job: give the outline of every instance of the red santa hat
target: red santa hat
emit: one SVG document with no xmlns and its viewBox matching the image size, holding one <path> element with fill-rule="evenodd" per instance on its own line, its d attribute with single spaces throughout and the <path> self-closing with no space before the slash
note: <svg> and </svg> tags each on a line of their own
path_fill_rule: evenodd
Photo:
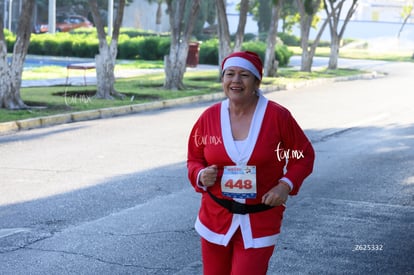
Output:
<svg viewBox="0 0 414 275">
<path fill-rule="evenodd" d="M 260 80 L 262 79 L 263 64 L 260 58 L 256 53 L 249 51 L 242 51 L 240 52 L 235 52 L 231 54 L 224 59 L 222 63 L 222 69 L 223 73 L 228 67 L 230 67 L 234 66 L 243 68 L 249 71 L 253 74 Z"/>
</svg>

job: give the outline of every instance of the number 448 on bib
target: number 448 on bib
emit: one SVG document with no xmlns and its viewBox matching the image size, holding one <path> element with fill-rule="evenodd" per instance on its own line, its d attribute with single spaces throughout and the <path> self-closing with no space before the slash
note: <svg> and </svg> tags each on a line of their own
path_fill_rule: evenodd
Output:
<svg viewBox="0 0 414 275">
<path fill-rule="evenodd" d="M 223 195 L 232 198 L 238 198 L 242 199 L 249 198 L 256 198 L 256 166 L 226 166 L 225 165 L 221 182 L 221 187 Z"/>
</svg>

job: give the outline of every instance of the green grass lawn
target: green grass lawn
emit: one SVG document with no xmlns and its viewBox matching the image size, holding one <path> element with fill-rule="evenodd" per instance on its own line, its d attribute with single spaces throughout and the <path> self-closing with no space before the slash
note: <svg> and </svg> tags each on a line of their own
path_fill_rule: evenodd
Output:
<svg viewBox="0 0 414 275">
<path fill-rule="evenodd" d="M 4 122 L 65 113 L 143 103 L 158 100 L 163 100 L 221 92 L 221 86 L 217 71 L 195 71 L 187 72 L 184 77 L 185 90 L 177 91 L 163 90 L 164 73 L 154 73 L 128 78 L 117 78 L 115 87 L 118 91 L 126 96 L 123 100 L 119 99 L 109 100 L 97 99 L 93 97 L 96 91 L 96 86 L 64 86 L 21 88 L 21 95 L 24 102 L 32 108 L 25 110 L 19 110 L 15 111 L 0 109 L 0 122 Z M 279 68 L 277 78 L 264 78 L 261 86 L 272 85 L 285 85 L 289 83 L 319 78 L 327 78 L 360 74 L 361 71 L 348 69 L 328 70 L 320 70 L 309 73 L 298 71 L 292 68 Z M 341 52 L 341 57 L 373 59 L 396 61 L 413 61 L 409 53 L 391 52 L 379 54 L 365 49 L 349 49 Z M 23 80 L 43 79 L 64 78 L 69 74 L 65 67 L 46 66 L 23 72 Z M 135 61 L 133 62 L 124 62 L 117 64 L 115 70 L 128 70 L 152 68 L 163 68 L 163 61 Z M 317 56 L 328 56 L 329 48 L 318 48 Z M 70 77 L 83 76 L 85 72 L 77 70 L 70 70 Z M 95 70 L 86 71 L 87 76 L 95 76 Z M 300 54 L 300 48 L 291 48 L 294 54 Z"/>
<path fill-rule="evenodd" d="M 220 84 L 217 80 L 217 71 L 212 71 L 201 74 L 195 73 L 187 73 L 184 82 L 188 89 L 181 91 L 171 91 L 163 89 L 164 74 L 160 73 L 152 74 L 129 78 L 116 79 L 115 89 L 126 96 L 123 100 L 119 99 L 109 100 L 97 99 L 93 97 L 96 91 L 96 86 L 66 86 L 21 88 L 21 97 L 26 104 L 34 108 L 23 110 L 9 111 L 11 110 L 0 109 L 0 122 L 11 121 L 42 116 L 96 109 L 143 103 L 158 100 L 166 100 L 176 98 L 210 93 L 214 93 L 220 91 Z"/>
<path fill-rule="evenodd" d="M 123 100 L 119 99 L 107 100 L 93 98 L 96 91 L 96 86 L 64 86 L 21 88 L 21 95 L 24 102 L 33 108 L 26 110 L 17 110 L 15 111 L 0 109 L 0 122 L 4 122 L 51 115 L 127 105 L 143 103 L 158 100 L 163 100 L 221 92 L 221 84 L 219 80 L 218 71 L 213 70 L 209 71 L 199 71 L 187 72 L 184 78 L 185 90 L 173 91 L 163 89 L 164 73 L 155 73 L 129 78 L 121 78 L 116 80 L 115 88 L 120 92 L 126 96 Z M 357 70 L 341 69 L 333 71 L 324 70 L 310 73 L 299 72 L 292 69 L 287 68 L 279 70 L 279 74 L 277 78 L 269 78 L 265 77 L 262 82 L 262 86 L 273 85 L 283 85 L 295 81 L 302 81 L 310 79 L 332 77 L 343 75 L 354 75 L 362 72 Z"/>
</svg>

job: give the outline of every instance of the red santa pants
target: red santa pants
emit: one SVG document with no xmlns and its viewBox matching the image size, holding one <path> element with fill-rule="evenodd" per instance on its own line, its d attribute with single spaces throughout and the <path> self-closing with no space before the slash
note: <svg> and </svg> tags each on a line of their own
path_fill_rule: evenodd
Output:
<svg viewBox="0 0 414 275">
<path fill-rule="evenodd" d="M 261 248 L 253 248 L 245 249 L 244 246 L 242 236 L 240 230 L 237 230 L 228 245 L 224 246 L 211 243 L 202 238 L 201 242 L 203 265 L 203 275 L 257 275 L 266 274 L 268 268 L 268 264 L 274 250 L 274 246 L 272 246 Z"/>
</svg>

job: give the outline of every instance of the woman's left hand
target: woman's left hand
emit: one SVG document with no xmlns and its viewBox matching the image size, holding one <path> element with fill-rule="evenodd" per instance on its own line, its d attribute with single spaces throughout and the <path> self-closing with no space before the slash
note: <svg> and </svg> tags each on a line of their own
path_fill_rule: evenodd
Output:
<svg viewBox="0 0 414 275">
<path fill-rule="evenodd" d="M 286 203 L 290 189 L 287 185 L 280 183 L 274 187 L 264 194 L 262 198 L 262 203 L 271 206 L 278 206 Z"/>
</svg>

